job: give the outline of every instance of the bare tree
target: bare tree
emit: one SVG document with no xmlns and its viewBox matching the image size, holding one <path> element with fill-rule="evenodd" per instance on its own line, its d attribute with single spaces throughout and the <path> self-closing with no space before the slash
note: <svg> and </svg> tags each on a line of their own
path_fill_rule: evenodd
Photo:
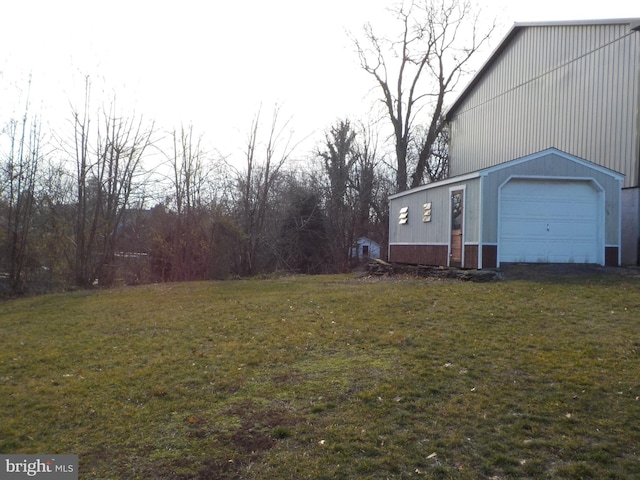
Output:
<svg viewBox="0 0 640 480">
<path fill-rule="evenodd" d="M 391 10 L 400 24 L 400 36 L 396 39 L 388 39 L 377 35 L 370 24 L 365 25 L 363 39 L 354 39 L 362 68 L 374 78 L 382 94 L 381 100 L 393 128 L 396 159 L 396 189 L 401 191 L 421 184 L 433 153 L 433 148 L 444 128 L 443 113 L 446 95 L 454 90 L 462 77 L 466 74 L 470 59 L 489 39 L 495 28 L 495 22 L 485 27 L 481 24 L 478 13 L 474 12 L 469 0 L 413 0 L 407 5 L 403 4 Z M 426 126 L 423 136 L 415 136 L 415 129 L 418 122 L 423 122 Z M 412 142 L 416 158 L 411 160 Z M 424 116 L 424 109 L 428 109 L 428 117 Z"/>
<path fill-rule="evenodd" d="M 357 236 L 365 236 L 374 240 L 384 247 L 388 244 L 388 236 L 389 206 L 388 197 L 395 192 L 394 184 L 395 182 L 394 173 L 386 160 L 387 155 L 380 146 L 379 138 L 380 134 L 377 123 L 364 123 L 359 124 L 357 141 L 355 147 L 357 159 L 354 176 L 354 187 L 357 192 L 358 203 L 354 209 L 356 213 Z M 382 248 L 381 253 L 384 258 L 386 248 Z"/>
<path fill-rule="evenodd" d="M 195 136 L 192 124 L 187 127 L 183 125 L 178 133 L 177 129 L 172 132 L 173 148 L 170 160 L 175 211 L 175 220 L 171 226 L 171 243 L 170 247 L 171 257 L 170 261 L 171 265 L 170 279 L 176 281 L 201 279 L 206 276 L 208 264 L 207 256 L 208 249 L 204 240 L 205 233 L 203 224 L 207 215 L 204 204 L 208 201 L 204 197 L 204 189 L 208 181 L 209 171 L 202 146 L 202 136 Z"/>
<path fill-rule="evenodd" d="M 327 222 L 327 235 L 333 264 L 341 271 L 348 271 L 350 262 L 350 247 L 354 244 L 356 223 L 355 219 L 354 180 L 354 169 L 358 158 L 355 150 L 356 132 L 347 119 L 337 122 L 325 135 L 325 141 L 322 150 L 318 151 L 318 156 L 322 159 L 323 171 L 326 181 L 325 197 Z"/>
<path fill-rule="evenodd" d="M 80 286 L 89 286 L 96 280 L 106 284 L 112 283 L 114 273 L 112 268 L 115 251 L 115 243 L 121 221 L 135 187 L 136 176 L 140 173 L 141 161 L 146 149 L 151 145 L 154 126 L 134 117 L 121 117 L 116 114 L 116 101 L 112 102 L 108 109 L 102 109 L 95 131 L 91 128 L 90 95 L 90 82 L 87 76 L 85 87 L 85 98 L 82 112 L 73 109 L 74 141 L 77 197 L 75 221 L 75 283 Z"/>
<path fill-rule="evenodd" d="M 283 123 L 279 121 L 280 109 L 276 106 L 273 111 L 270 126 L 265 141 L 260 135 L 261 124 L 260 120 L 261 112 L 257 113 L 252 122 L 245 153 L 245 166 L 243 170 L 236 170 L 236 182 L 238 195 L 237 204 L 238 213 L 237 218 L 245 237 L 241 255 L 241 270 L 243 274 L 248 275 L 254 274 L 259 268 L 258 255 L 267 244 L 266 230 L 271 198 L 274 188 L 284 165 L 290 157 L 294 147 L 291 143 L 291 134 L 288 121 Z"/>
<path fill-rule="evenodd" d="M 29 256 L 29 252 L 33 250 L 31 241 L 38 168 L 41 158 L 40 148 L 41 144 L 41 125 L 37 118 L 29 120 L 29 102 L 28 97 L 22 121 L 11 120 L 5 130 L 8 134 L 9 148 L 2 166 L 4 188 L 0 188 L 0 194 L 4 191 L 4 195 L 6 212 L 4 216 L 6 220 L 5 240 L 0 258 L 4 257 L 4 263 L 8 270 L 10 290 L 15 293 L 23 293 L 25 286 L 25 277 Z"/>
<path fill-rule="evenodd" d="M 73 277 L 75 258 L 75 250 L 72 235 L 74 231 L 75 195 L 75 182 L 63 163 L 44 156 L 44 161 L 38 168 L 38 179 L 37 212 L 35 232 L 38 236 L 37 244 L 38 256 L 42 268 L 43 278 L 50 289 L 59 286 L 67 286 L 74 281 Z"/>
<path fill-rule="evenodd" d="M 331 255 L 332 266 L 339 271 L 345 271 L 352 267 L 354 247 L 357 239 L 362 236 L 383 240 L 384 235 L 380 235 L 380 218 L 384 222 L 387 200 L 379 195 L 381 183 L 378 171 L 381 163 L 381 158 L 378 150 L 377 133 L 370 125 L 360 124 L 354 127 L 348 120 L 339 120 L 325 135 L 325 142 L 317 154 L 321 161 L 321 181 L 317 183 L 324 185 L 324 200 L 326 216 L 327 241 Z"/>
<path fill-rule="evenodd" d="M 378 149 L 378 133 L 373 128 L 371 124 L 367 125 L 362 122 L 359 127 L 357 141 L 355 145 L 355 152 L 356 160 L 353 182 L 353 187 L 357 193 L 357 202 L 354 209 L 355 213 L 356 234 L 371 237 L 378 237 L 371 231 L 378 216 L 379 206 L 376 201 L 380 184 L 379 172 L 381 163 L 381 155 Z M 385 197 L 383 202 L 384 206 L 388 203 Z"/>
<path fill-rule="evenodd" d="M 329 265 L 328 253 L 329 240 L 326 233 L 324 212 L 322 208 L 321 191 L 316 182 L 310 181 L 311 179 L 293 175 L 288 175 L 288 187 L 281 192 L 284 203 L 281 213 L 282 219 L 277 240 L 278 268 L 305 274 L 314 274 L 326 272 Z"/>
<path fill-rule="evenodd" d="M 442 121 L 443 125 L 435 141 L 431 144 L 430 155 L 425 162 L 423 176 L 425 182 L 430 183 L 447 178 L 449 173 L 449 143 L 450 137 L 449 126 Z M 422 125 L 418 125 L 415 129 L 414 135 L 415 139 L 410 146 L 408 153 L 408 158 L 413 159 L 419 158 L 422 146 L 426 141 L 428 133 L 427 129 Z"/>
</svg>

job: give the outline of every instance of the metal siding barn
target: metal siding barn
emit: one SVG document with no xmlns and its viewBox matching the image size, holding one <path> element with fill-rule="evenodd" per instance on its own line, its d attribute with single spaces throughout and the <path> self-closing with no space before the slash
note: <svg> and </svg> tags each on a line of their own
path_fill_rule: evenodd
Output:
<svg viewBox="0 0 640 480">
<path fill-rule="evenodd" d="M 453 177 L 554 147 L 624 174 L 626 187 L 638 186 L 640 171 L 640 143 L 638 121 L 640 102 L 640 32 L 631 29 L 630 21 L 619 24 L 516 25 L 504 41 L 502 47 L 478 74 L 475 80 L 447 113 L 451 128 L 450 172 Z"/>
<path fill-rule="evenodd" d="M 463 175 L 554 148 L 624 175 L 620 216 L 622 228 L 621 264 L 640 264 L 640 18 L 567 22 L 545 22 L 516 24 L 445 115 L 451 129 L 450 162 L 450 175 Z M 607 245 L 615 243 L 608 227 L 605 241 Z M 557 175 L 555 165 L 547 163 L 550 175 Z M 486 215 L 484 210 L 482 219 L 498 222 Z M 497 238 L 481 239 L 497 243 Z M 492 235 L 484 229 L 484 235 Z"/>
</svg>

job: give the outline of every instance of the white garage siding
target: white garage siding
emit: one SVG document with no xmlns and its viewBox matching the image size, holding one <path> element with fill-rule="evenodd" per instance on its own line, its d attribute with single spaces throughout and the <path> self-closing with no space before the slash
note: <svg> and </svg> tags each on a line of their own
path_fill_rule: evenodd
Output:
<svg viewBox="0 0 640 480">
<path fill-rule="evenodd" d="M 587 263 L 604 264 L 604 224 L 603 220 L 604 200 L 603 189 L 591 181 L 524 179 L 512 179 L 501 187 L 499 205 L 498 262 L 553 263 Z"/>
</svg>

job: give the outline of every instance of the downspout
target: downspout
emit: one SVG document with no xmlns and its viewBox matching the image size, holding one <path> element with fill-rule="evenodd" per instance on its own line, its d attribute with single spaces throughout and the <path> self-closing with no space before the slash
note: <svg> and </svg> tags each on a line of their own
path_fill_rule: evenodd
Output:
<svg viewBox="0 0 640 480">
<path fill-rule="evenodd" d="M 623 205 L 622 201 L 622 197 L 623 179 L 618 180 L 618 255 L 617 266 L 622 266 L 622 209 Z M 606 258 L 605 263 L 606 265 Z M 639 241 L 640 244 L 640 238 Z M 606 240 L 605 243 L 606 246 Z"/>
<path fill-rule="evenodd" d="M 640 38 L 637 37 L 640 35 L 640 21 L 630 24 L 631 30 L 635 32 L 636 42 L 636 115 L 636 135 L 635 142 L 637 174 L 635 181 L 635 186 L 637 190 L 639 208 L 638 209 L 636 221 L 639 229 L 640 227 Z M 636 265 L 640 265 L 640 234 L 639 232 L 636 242 Z M 619 260 L 619 265 L 621 265 L 622 236 L 620 237 Z M 621 181 L 622 187 L 624 187 L 623 181 Z M 622 203 L 620 203 L 620 210 L 622 207 Z"/>
<path fill-rule="evenodd" d="M 388 205 L 388 216 L 387 237 L 387 256 L 386 261 L 391 262 L 390 252 L 391 250 L 391 200 L 390 198 L 387 199 Z"/>
</svg>

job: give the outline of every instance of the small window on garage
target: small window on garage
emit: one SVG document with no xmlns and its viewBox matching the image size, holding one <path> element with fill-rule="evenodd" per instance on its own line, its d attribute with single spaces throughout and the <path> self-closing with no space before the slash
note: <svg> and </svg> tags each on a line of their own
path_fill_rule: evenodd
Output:
<svg viewBox="0 0 640 480">
<path fill-rule="evenodd" d="M 403 225 L 408 223 L 408 215 L 409 207 L 403 207 L 400 209 L 399 218 L 399 224 Z"/>
<path fill-rule="evenodd" d="M 451 226 L 452 230 L 460 230 L 462 227 L 462 219 L 463 205 L 462 201 L 463 199 L 463 195 L 462 191 L 457 191 L 452 193 L 452 219 Z"/>
</svg>

